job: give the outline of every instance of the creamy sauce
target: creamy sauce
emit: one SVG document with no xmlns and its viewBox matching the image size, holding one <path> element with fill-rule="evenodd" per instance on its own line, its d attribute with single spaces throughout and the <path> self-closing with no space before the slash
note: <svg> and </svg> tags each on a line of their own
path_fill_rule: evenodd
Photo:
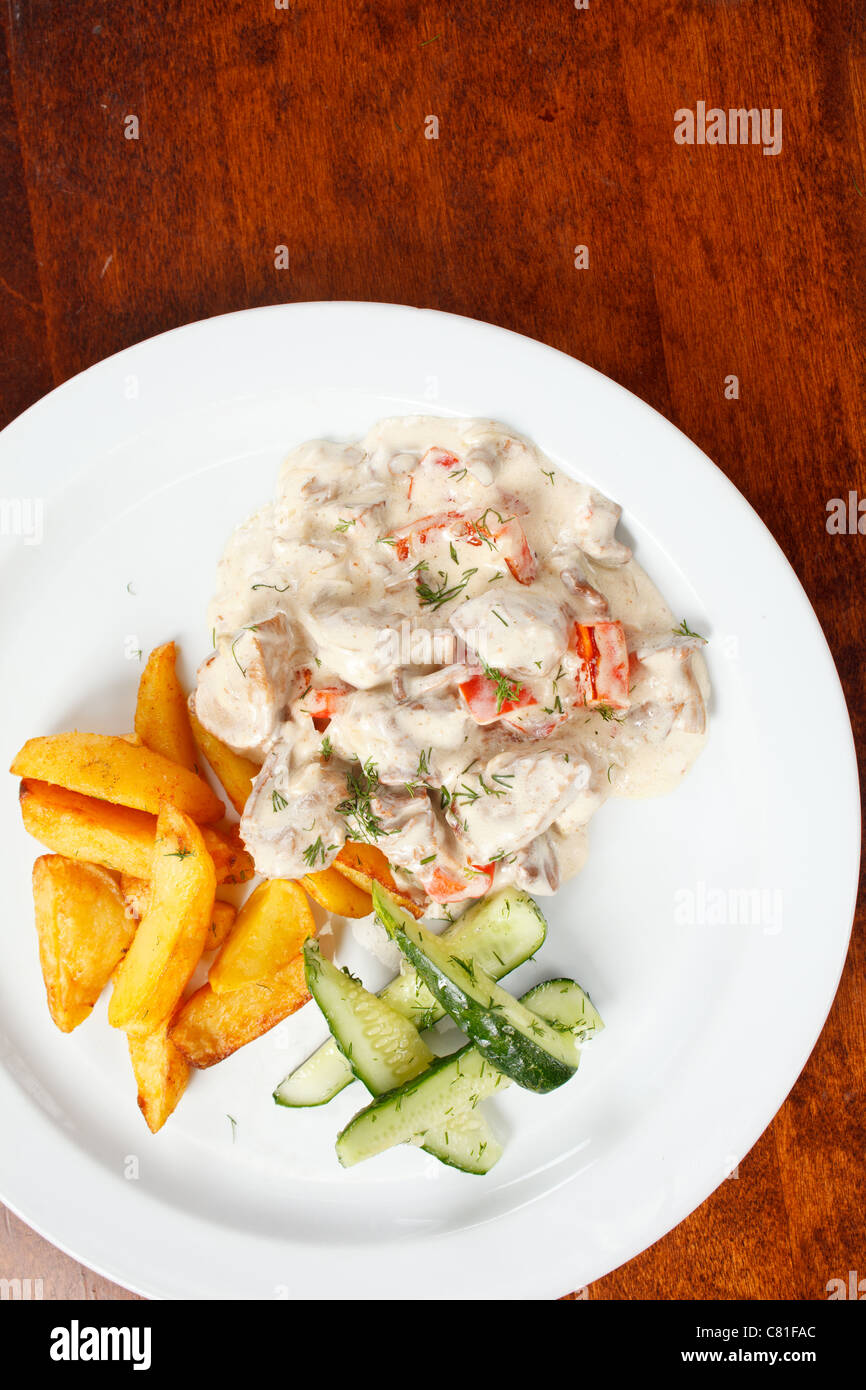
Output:
<svg viewBox="0 0 866 1390">
<path fill-rule="evenodd" d="M 260 873 L 292 877 L 330 864 L 347 838 L 376 842 L 421 902 L 457 902 L 511 881 L 534 893 L 550 893 L 584 863 L 587 823 L 607 797 L 655 795 L 676 786 L 704 744 L 708 685 L 700 638 L 675 632 L 676 621 L 661 595 L 616 536 L 620 507 L 556 469 L 530 442 L 492 421 L 416 417 L 382 421 L 357 445 L 312 440 L 294 451 L 282 466 L 275 501 L 237 528 L 220 563 L 209 618 L 218 645 L 201 669 L 193 703 L 203 724 L 232 747 L 263 762 L 240 826 Z"/>
</svg>

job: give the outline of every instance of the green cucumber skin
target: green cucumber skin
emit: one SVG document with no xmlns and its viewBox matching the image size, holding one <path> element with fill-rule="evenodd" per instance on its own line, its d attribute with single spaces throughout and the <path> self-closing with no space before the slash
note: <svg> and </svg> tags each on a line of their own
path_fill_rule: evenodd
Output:
<svg viewBox="0 0 866 1390">
<path fill-rule="evenodd" d="M 464 954 L 497 981 L 530 958 L 543 944 L 546 937 L 547 923 L 537 903 L 521 890 L 506 889 L 474 904 L 439 938 Z M 332 1037 L 283 1080 L 273 1093 L 274 1103 L 289 1108 L 310 1108 L 327 1103 L 355 1079 L 351 1066 L 340 1051 Z M 446 1011 L 416 976 L 402 973 L 384 987 L 379 996 L 420 1029 L 431 1026 L 445 1016 Z M 527 923 L 538 922 L 535 936 L 527 934 L 520 948 L 509 952 L 507 941 L 497 937 L 495 927 L 485 929 L 483 924 L 490 915 L 508 925 L 514 907 L 526 914 Z M 491 938 L 501 947 L 501 957 L 493 948 Z M 475 925 L 480 917 L 483 926 Z"/>
<path fill-rule="evenodd" d="M 566 1083 L 574 1073 L 576 1066 L 567 1065 L 509 1025 L 503 1025 L 493 1013 L 473 1000 L 454 982 L 436 968 L 420 948 L 398 927 L 392 934 L 409 961 L 458 1026 L 471 1040 L 489 1063 L 523 1088 L 539 1094 L 547 1093 Z"/>
<path fill-rule="evenodd" d="M 338 1136 L 336 1148 L 340 1164 L 348 1167 L 402 1143 L 407 1143 L 430 1134 L 430 1129 L 418 1133 L 417 1122 L 410 1118 L 412 1101 L 420 1095 L 423 1100 L 449 1071 L 459 1072 L 461 1065 L 479 1074 L 468 1078 L 468 1094 L 481 1100 L 510 1084 L 509 1079 L 487 1062 L 470 1042 L 455 1053 L 435 1060 L 423 1073 L 373 1101 L 353 1118 Z M 435 1126 L 440 1132 L 447 1130 L 448 1120 L 446 1116 Z M 460 1096 L 455 1092 L 455 1109 L 459 1106 Z M 402 1115 L 404 1122 L 395 1124 L 395 1118 Z M 374 1128 L 379 1121 L 384 1121 L 378 1129 Z"/>
<path fill-rule="evenodd" d="M 395 1011 L 387 1002 L 365 990 L 361 984 L 322 956 L 317 940 L 309 937 L 303 948 L 306 981 L 327 1022 L 335 1043 L 353 1071 L 374 1097 L 392 1091 L 425 1072 L 435 1059 L 411 1022 Z M 484 1175 L 497 1161 L 503 1151 L 481 1116 L 469 1127 L 457 1115 L 447 1128 L 430 1127 L 423 1149 L 447 1165 L 471 1174 Z"/>
<path fill-rule="evenodd" d="M 391 1108 L 402 1115 L 404 1101 L 417 1095 L 422 1088 L 435 1087 L 437 1080 L 450 1064 L 457 1070 L 469 1062 L 482 1068 L 482 1079 L 474 1084 L 481 1099 L 512 1086 L 512 1079 L 492 1067 L 470 1042 L 449 1056 L 436 1059 L 423 1074 L 373 1101 L 353 1118 L 338 1137 L 337 1152 L 341 1163 L 348 1166 L 373 1156 L 399 1142 L 412 1142 L 417 1136 L 410 1134 L 411 1125 L 406 1125 L 398 1136 L 384 1145 L 381 1141 L 383 1130 L 373 1131 L 373 1113 L 380 1117 Z M 521 997 L 520 1003 L 553 1026 L 566 1027 L 568 1013 L 583 1015 L 588 996 L 575 982 L 567 979 L 548 980 L 533 987 Z M 587 1025 L 586 1037 L 604 1026 L 593 1007 L 596 1022 Z"/>
<path fill-rule="evenodd" d="M 311 937 L 304 943 L 303 952 L 307 985 L 327 1021 L 334 1040 L 354 1073 L 374 1096 L 392 1088 L 422 1071 L 435 1056 L 423 1042 L 412 1024 L 374 996 L 322 955 L 317 941 Z M 361 1012 L 367 999 L 386 1025 L 380 1029 L 379 1046 L 348 1048 L 338 1015 L 348 1010 L 359 1033 L 363 1031 L 365 1020 Z M 353 996 L 357 1005 L 354 1009 L 350 1001 Z M 368 1017 L 366 1021 L 368 1028 L 372 1019 Z M 378 1069 L 379 1079 L 374 1073 Z"/>
<path fill-rule="evenodd" d="M 604 1029 L 605 1025 L 589 994 L 571 979 L 561 977 L 546 981 L 534 987 L 519 1001 L 553 1026 L 572 1033 L 578 1050 Z"/>
<path fill-rule="evenodd" d="M 565 1083 L 576 1068 L 574 1040 L 567 1042 L 562 1034 L 524 1008 L 486 973 L 454 955 L 451 943 L 440 941 L 401 909 L 379 885 L 374 885 L 372 897 L 376 915 L 430 990 L 456 1023 L 493 1063 L 525 1089 L 543 1094 Z"/>
</svg>

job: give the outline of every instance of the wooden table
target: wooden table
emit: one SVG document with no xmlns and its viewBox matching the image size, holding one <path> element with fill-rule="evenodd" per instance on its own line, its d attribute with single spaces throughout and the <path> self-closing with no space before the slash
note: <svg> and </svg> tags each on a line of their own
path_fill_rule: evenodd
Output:
<svg viewBox="0 0 866 1390">
<path fill-rule="evenodd" d="M 820 617 L 839 666 L 859 739 L 864 728 L 864 536 L 826 532 L 827 501 L 865 492 L 864 425 L 865 8 L 855 0 L 627 0 L 512 0 L 507 6 L 468 0 L 276 0 L 195 0 L 142 4 L 87 0 L 9 0 L 0 99 L 4 167 L 0 272 L 2 423 L 90 363 L 150 335 L 204 316 L 279 301 L 333 299 L 397 301 L 475 316 L 540 339 L 600 369 L 661 411 L 715 459 L 760 514 L 789 557 Z M 658 1245 L 578 1295 L 601 1299 L 825 1298 L 828 1279 L 866 1273 L 864 1139 L 864 941 L 861 915 L 841 988 L 820 1042 L 788 1101 L 732 1179 Z M 0 1275 L 43 1277 L 45 1297 L 132 1297 L 64 1257 L 9 1216 L 0 1235 Z M 675 143 L 675 111 L 698 105 L 783 110 L 783 147 Z M 793 652 L 778 691 L 809 709 L 809 680 Z M 820 710 L 807 755 L 820 757 Z M 289 269 L 275 267 L 275 247 L 288 247 Z"/>
</svg>

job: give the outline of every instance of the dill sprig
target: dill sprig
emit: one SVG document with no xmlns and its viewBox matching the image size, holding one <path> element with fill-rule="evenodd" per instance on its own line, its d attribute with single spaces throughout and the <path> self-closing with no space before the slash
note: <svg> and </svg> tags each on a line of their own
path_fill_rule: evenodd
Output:
<svg viewBox="0 0 866 1390">
<path fill-rule="evenodd" d="M 381 820 L 372 809 L 371 797 L 379 783 L 377 765 L 369 758 L 364 765 L 346 772 L 348 796 L 336 806 L 337 813 L 344 817 L 351 830 L 351 836 L 369 843 L 388 833 L 383 829 Z"/>
<path fill-rule="evenodd" d="M 496 683 L 496 707 L 497 715 L 501 712 L 503 706 L 506 701 L 516 701 L 519 697 L 521 687 L 499 669 L 490 666 L 482 660 L 482 668 L 486 677 Z"/>
<path fill-rule="evenodd" d="M 703 642 L 707 642 L 707 639 L 693 631 L 689 628 L 685 619 L 683 619 L 678 627 L 673 628 L 672 631 L 675 635 L 679 635 L 685 637 L 692 637 Z"/>
<path fill-rule="evenodd" d="M 449 586 L 447 573 L 441 570 L 437 572 L 441 581 L 435 589 L 423 576 L 419 567 L 416 577 L 416 587 L 420 603 L 424 606 L 428 606 L 435 610 L 455 598 L 463 592 L 471 577 L 477 573 L 477 566 L 464 571 L 461 579 L 454 584 Z"/>
<path fill-rule="evenodd" d="M 320 857 L 323 864 L 325 864 L 328 854 L 337 847 L 333 845 L 324 846 L 321 835 L 304 850 L 302 856 L 305 863 L 309 868 L 313 868 Z"/>
</svg>

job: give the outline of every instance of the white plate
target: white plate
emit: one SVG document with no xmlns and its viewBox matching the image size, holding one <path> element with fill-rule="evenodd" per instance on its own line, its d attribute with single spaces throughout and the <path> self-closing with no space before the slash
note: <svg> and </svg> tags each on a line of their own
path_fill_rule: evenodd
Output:
<svg viewBox="0 0 866 1390">
<path fill-rule="evenodd" d="M 710 743 L 682 788 L 665 800 L 608 804 L 593 825 L 588 869 L 550 903 L 550 931 L 541 959 L 510 978 L 521 989 L 547 975 L 572 972 L 590 989 L 608 1025 L 571 1084 L 547 1098 L 511 1090 L 496 1103 L 509 1140 L 502 1163 L 484 1180 L 452 1172 L 405 1148 L 343 1173 L 332 1151 L 336 1130 L 363 1101 L 357 1086 L 320 1111 L 284 1112 L 271 1104 L 271 1088 L 324 1030 L 312 1006 L 194 1082 L 165 1130 L 151 1138 L 139 1116 L 123 1037 L 107 1027 L 104 1004 L 68 1038 L 49 1023 L 39 972 L 28 880 L 34 845 L 20 827 L 13 778 L 2 790 L 3 885 L 0 1196 L 31 1225 L 93 1268 L 146 1295 L 175 1297 L 550 1298 L 590 1282 L 648 1246 L 700 1204 L 749 1149 L 782 1102 L 814 1045 L 839 980 L 852 919 L 859 851 L 859 801 L 850 725 L 834 666 L 809 602 L 770 534 L 725 477 L 664 418 L 596 372 L 540 344 L 464 318 L 392 306 L 334 303 L 276 306 L 197 323 L 126 350 L 69 382 L 22 416 L 0 437 L 0 491 L 43 506 L 44 537 L 0 536 L 0 720 L 7 757 L 30 735 L 73 727 L 120 732 L 130 727 L 140 663 L 126 654 L 177 637 L 189 677 L 210 644 L 204 617 L 219 551 L 235 523 L 272 495 L 278 464 L 289 447 L 312 436 L 358 437 L 381 416 L 415 412 L 495 416 L 529 435 L 559 464 L 621 501 L 638 556 L 677 612 L 711 638 L 708 656 L 714 688 Z M 744 893 L 757 893 L 753 922 L 732 923 Z"/>
</svg>

